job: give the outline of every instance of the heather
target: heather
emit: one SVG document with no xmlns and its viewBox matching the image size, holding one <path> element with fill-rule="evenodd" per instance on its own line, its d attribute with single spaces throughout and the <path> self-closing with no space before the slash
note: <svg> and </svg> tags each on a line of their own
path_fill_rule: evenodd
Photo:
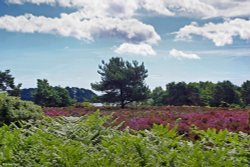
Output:
<svg viewBox="0 0 250 167">
<path fill-rule="evenodd" d="M 105 116 L 98 111 L 87 116 L 79 117 L 54 117 L 56 118 L 47 117 L 41 120 L 21 122 L 18 127 L 14 124 L 7 126 L 0 127 L 0 165 L 5 166 L 98 166 L 190 166 L 240 166 L 244 167 L 249 166 L 250 147 L 249 143 L 250 139 L 249 135 L 243 132 L 235 133 L 224 130 L 217 132 L 214 129 L 202 130 L 193 129 L 192 132 L 197 136 L 196 140 L 189 140 L 178 134 L 175 128 L 172 128 L 168 125 L 155 125 L 149 130 L 135 131 L 126 127 L 123 131 L 119 130 L 119 126 L 111 127 L 108 125 L 112 122 L 110 116 Z"/>
<path fill-rule="evenodd" d="M 249 120 L 250 114 L 249 116 L 250 110 L 246 109 L 215 108 L 203 107 L 185 107 L 168 106 L 164 107 L 157 107 L 135 108 L 120 109 L 116 108 L 101 108 L 102 114 L 107 115 L 112 115 L 114 120 L 115 125 L 123 123 L 122 127 L 119 129 L 125 129 L 128 125 L 131 129 L 138 130 L 149 129 L 155 124 L 161 124 L 165 125 L 170 124 L 171 128 L 177 126 L 179 134 L 184 134 L 188 135 L 190 131 L 190 128 L 195 126 L 200 129 L 205 130 L 209 128 L 213 128 L 217 130 L 217 131 L 226 129 L 232 132 L 237 132 L 241 131 L 246 133 L 250 133 Z M 82 116 L 94 112 L 95 108 L 91 109 L 80 107 L 77 108 L 73 107 L 69 107 L 67 108 L 45 108 L 44 110 L 45 114 L 52 117 L 59 116 Z"/>
</svg>

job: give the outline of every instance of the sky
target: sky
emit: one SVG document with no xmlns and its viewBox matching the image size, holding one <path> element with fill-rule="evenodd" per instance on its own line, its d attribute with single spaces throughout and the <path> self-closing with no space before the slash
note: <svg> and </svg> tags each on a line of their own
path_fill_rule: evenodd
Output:
<svg viewBox="0 0 250 167">
<path fill-rule="evenodd" d="M 206 81 L 216 82 L 230 79 L 234 84 L 240 85 L 245 81 L 250 79 L 250 0 L 140 0 L 22 0 L 0 0 L 0 72 L 10 68 L 12 74 L 15 78 L 16 83 L 22 83 L 22 88 L 36 87 L 37 79 L 47 79 L 52 86 L 73 86 L 91 89 L 90 84 L 101 80 L 97 70 L 102 60 L 107 62 L 112 57 L 121 57 L 127 61 L 136 60 L 140 63 L 144 62 L 149 75 L 145 82 L 152 89 L 158 86 L 165 87 L 166 83 L 183 81 L 187 82 Z"/>
</svg>

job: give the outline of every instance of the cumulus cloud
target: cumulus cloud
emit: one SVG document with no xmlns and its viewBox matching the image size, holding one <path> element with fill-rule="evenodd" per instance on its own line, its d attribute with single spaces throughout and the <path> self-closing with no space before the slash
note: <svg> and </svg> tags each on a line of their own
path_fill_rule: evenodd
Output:
<svg viewBox="0 0 250 167">
<path fill-rule="evenodd" d="M 218 13 L 214 16 L 217 17 L 235 17 L 246 16 L 250 16 L 250 11 L 249 9 L 250 5 L 250 1 L 248 0 L 201 0 L 201 1 L 214 7 L 217 12 Z"/>
<path fill-rule="evenodd" d="M 85 18 L 102 17 L 132 17 L 135 13 L 135 11 L 139 8 L 137 0 L 125 0 L 127 1 L 121 0 L 7 0 L 8 3 L 21 5 L 25 3 L 30 3 L 38 5 L 43 4 L 45 4 L 53 6 L 57 6 L 69 8 L 75 8 L 79 10 Z"/>
<path fill-rule="evenodd" d="M 176 14 L 172 12 L 166 7 L 165 1 L 161 0 L 145 0 L 141 2 L 141 6 L 147 10 L 150 11 L 152 11 L 159 14 L 169 16 L 173 16 Z"/>
<path fill-rule="evenodd" d="M 96 36 L 100 37 L 107 36 L 111 36 L 120 37 L 125 40 L 131 42 L 137 43 L 138 42 L 143 42 L 153 44 L 157 43 L 160 39 L 160 36 L 156 33 L 154 29 L 151 25 L 147 25 L 135 19 L 131 19 L 109 18 L 111 17 L 103 18 L 81 19 L 75 15 L 61 14 L 61 17 L 57 18 L 49 18 L 42 16 L 35 16 L 31 14 L 28 14 L 19 16 L 16 17 L 7 15 L 0 17 L 0 28 L 5 30 L 14 32 L 33 33 L 42 33 L 55 34 L 67 37 L 73 37 L 82 40 L 88 40 L 93 41 Z"/>
<path fill-rule="evenodd" d="M 230 20 L 223 22 L 225 23 L 220 23 L 216 24 L 212 23 L 205 24 L 205 25 L 200 27 L 197 23 L 193 23 L 182 28 L 176 33 L 176 39 L 179 40 L 184 40 L 191 39 L 192 35 L 196 35 L 201 36 L 213 41 L 214 42 L 216 46 L 222 46 L 233 43 L 233 39 L 234 37 L 238 37 L 243 40 L 250 40 L 250 20 L 240 19 L 232 19 L 234 20 Z"/>
<path fill-rule="evenodd" d="M 173 49 L 169 51 L 169 54 L 170 56 L 175 58 L 179 60 L 186 59 L 200 59 L 200 58 L 197 54 L 191 53 L 186 53 L 182 51 L 174 49 Z"/>
<path fill-rule="evenodd" d="M 187 1 L 179 0 L 163 0 L 164 4 L 169 10 L 173 12 L 177 15 L 192 17 L 214 17 L 217 13 L 216 9 L 212 6 L 209 4 L 205 3 L 200 0 L 191 0 Z"/>
<path fill-rule="evenodd" d="M 17 4 L 31 3 L 39 5 L 40 4 L 56 5 L 64 7 L 72 7 L 84 9 L 84 11 L 88 17 L 93 16 L 106 16 L 125 17 L 129 17 L 134 16 L 135 13 L 141 9 L 154 12 L 161 15 L 172 16 L 178 15 L 192 17 L 201 17 L 205 18 L 214 17 L 225 17 L 250 16 L 250 9 L 249 11 L 250 1 L 248 0 L 211 0 L 149 0 L 94 0 L 7 0 L 8 3 Z"/>
<path fill-rule="evenodd" d="M 16 16 L 5 15 L 0 17 L 0 29 L 4 29 L 12 32 L 35 33 L 41 33 L 54 34 L 66 37 L 73 37 L 81 40 L 94 41 L 95 38 L 110 37 L 118 37 L 124 41 L 116 51 L 118 53 L 124 53 L 127 47 L 127 52 L 139 54 L 144 55 L 155 55 L 152 45 L 157 43 L 162 39 L 152 26 L 144 23 L 136 17 L 139 14 L 144 14 L 148 12 L 166 16 L 179 16 L 201 18 L 227 17 L 250 16 L 250 12 L 249 8 L 250 4 L 250 0 L 184 0 L 97 0 L 4 0 L 10 4 L 16 4 L 21 5 L 28 3 L 39 5 L 43 4 L 68 8 L 73 8 L 77 11 L 69 14 L 63 13 L 58 17 L 53 18 L 28 14 Z M 198 35 L 212 40 L 217 46 L 221 46 L 233 43 L 233 38 L 237 36 L 244 40 L 249 40 L 249 20 L 239 19 L 234 19 L 219 24 L 209 23 L 199 27 L 195 22 L 182 28 L 176 33 L 176 39 L 191 39 L 193 35 Z"/>
<path fill-rule="evenodd" d="M 115 50 L 116 53 L 121 54 L 134 54 L 146 56 L 149 55 L 156 55 L 156 53 L 153 49 L 152 46 L 149 45 L 144 43 L 138 44 L 124 43 L 121 45 L 116 49 Z"/>
</svg>

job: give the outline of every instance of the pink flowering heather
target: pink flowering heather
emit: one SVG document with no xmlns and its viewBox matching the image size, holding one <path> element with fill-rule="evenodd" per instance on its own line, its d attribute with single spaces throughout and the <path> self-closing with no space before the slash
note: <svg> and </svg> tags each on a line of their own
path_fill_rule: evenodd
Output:
<svg viewBox="0 0 250 167">
<path fill-rule="evenodd" d="M 177 125 L 180 133 L 189 133 L 190 127 L 195 126 L 202 129 L 214 128 L 218 130 L 225 129 L 235 132 L 241 131 L 243 132 L 250 133 L 249 120 L 249 111 L 241 109 L 216 108 L 194 107 L 177 107 L 167 106 L 165 107 L 153 107 L 141 109 L 132 108 L 124 109 L 113 109 L 101 108 L 102 114 L 107 115 L 113 113 L 113 118 L 115 121 L 114 125 L 117 125 L 124 121 L 124 125 L 120 128 L 130 127 L 131 129 L 138 130 L 149 129 L 155 124 L 170 124 L 171 128 Z M 95 111 L 95 109 L 90 110 L 83 108 L 78 108 L 71 107 L 67 108 L 45 108 L 44 111 L 47 116 L 82 116 Z"/>
</svg>

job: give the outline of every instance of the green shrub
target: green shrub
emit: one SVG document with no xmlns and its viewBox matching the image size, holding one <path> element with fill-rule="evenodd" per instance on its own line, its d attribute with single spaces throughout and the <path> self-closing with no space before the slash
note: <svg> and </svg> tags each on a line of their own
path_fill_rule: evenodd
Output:
<svg viewBox="0 0 250 167">
<path fill-rule="evenodd" d="M 81 103 L 82 107 L 89 109 L 93 108 L 94 106 L 89 102 L 83 102 Z"/>
<path fill-rule="evenodd" d="M 21 120 L 25 120 L 41 118 L 42 116 L 42 111 L 41 107 L 34 104 L 33 102 L 23 101 L 16 97 L 8 96 L 8 95 L 4 93 L 0 93 L 0 125 L 5 124 L 9 124 L 12 122 L 13 122 Z"/>
</svg>

